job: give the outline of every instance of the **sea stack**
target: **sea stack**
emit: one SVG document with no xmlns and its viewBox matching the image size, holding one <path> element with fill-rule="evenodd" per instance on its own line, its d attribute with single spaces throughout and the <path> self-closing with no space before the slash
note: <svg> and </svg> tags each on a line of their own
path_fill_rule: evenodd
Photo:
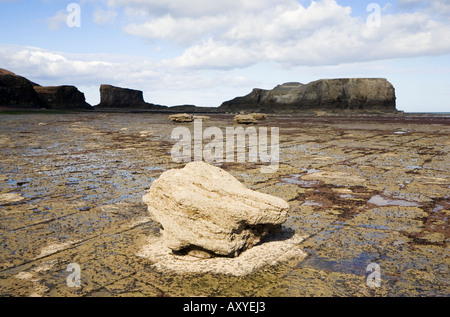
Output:
<svg viewBox="0 0 450 317">
<path fill-rule="evenodd" d="M 143 92 L 139 90 L 118 87 L 110 85 L 100 85 L 100 103 L 95 107 L 102 108 L 112 108 L 135 109 L 152 109 L 154 110 L 165 109 L 168 107 L 153 104 L 145 102 L 143 96 Z"/>
</svg>

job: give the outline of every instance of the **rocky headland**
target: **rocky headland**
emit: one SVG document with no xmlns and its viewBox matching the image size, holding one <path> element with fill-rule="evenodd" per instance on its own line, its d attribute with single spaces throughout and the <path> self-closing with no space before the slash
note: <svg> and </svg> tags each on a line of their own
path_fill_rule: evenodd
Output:
<svg viewBox="0 0 450 317">
<path fill-rule="evenodd" d="M 219 108 L 222 112 L 253 112 L 276 113 L 290 113 L 319 110 L 333 113 L 340 112 L 363 112 L 396 113 L 396 103 L 395 90 L 392 84 L 385 79 L 369 78 L 347 78 L 345 79 L 324 79 L 312 82 L 308 84 L 294 83 L 286 83 L 278 86 L 271 90 L 258 89 L 256 88 L 248 95 L 224 102 Z"/>
<path fill-rule="evenodd" d="M 49 109 L 60 109 L 73 110 L 78 109 L 89 110 L 93 110 L 92 106 L 86 102 L 84 93 L 80 92 L 75 86 L 62 85 L 64 86 L 51 86 L 47 87 L 35 86 L 33 87 L 37 94 L 39 99 L 40 106 Z"/>
<path fill-rule="evenodd" d="M 19 108 L 40 108 L 40 102 L 37 94 L 33 87 L 35 84 L 23 77 L 4 69 L 0 69 L 0 106 Z"/>
<path fill-rule="evenodd" d="M 93 110 L 93 107 L 86 102 L 85 95 L 74 86 L 65 85 L 61 86 L 54 86 L 44 87 L 12 72 L 4 69 L 0 69 L 0 107 L 23 109 L 37 109 L 42 108 L 47 109 L 70 110 Z"/>
<path fill-rule="evenodd" d="M 103 84 L 100 88 L 100 103 L 93 107 L 86 102 L 84 94 L 74 86 L 65 86 L 43 87 L 7 70 L 0 69 L 0 106 L 8 108 L 29 109 L 43 108 L 50 109 L 75 110 L 96 110 L 101 111 L 124 112 L 146 111 L 176 113 L 233 113 L 237 114 L 262 113 L 275 113 L 286 114 L 305 113 L 338 114 L 397 114 L 395 88 L 388 80 L 380 78 L 360 78 L 322 79 L 306 84 L 293 82 L 280 85 L 271 90 L 255 88 L 252 92 L 245 96 L 236 98 L 222 103 L 220 107 L 198 107 L 194 105 L 186 105 L 168 106 L 145 102 L 142 91 Z"/>
<path fill-rule="evenodd" d="M 163 106 L 145 102 L 143 96 L 143 92 L 139 90 L 118 87 L 110 85 L 100 85 L 100 103 L 95 107 L 102 108 L 113 108 L 136 109 L 162 110 L 167 109 L 167 106 Z"/>
</svg>

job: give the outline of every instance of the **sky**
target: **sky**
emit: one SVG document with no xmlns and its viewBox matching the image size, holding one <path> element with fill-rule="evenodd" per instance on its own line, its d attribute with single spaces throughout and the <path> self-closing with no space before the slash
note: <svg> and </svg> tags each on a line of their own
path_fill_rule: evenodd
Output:
<svg viewBox="0 0 450 317">
<path fill-rule="evenodd" d="M 0 68 L 4 68 L 44 86 L 74 85 L 85 94 L 88 103 L 95 105 L 100 101 L 99 87 L 102 83 L 121 87 L 142 90 L 146 102 L 170 106 L 185 104 L 215 107 L 228 100 L 250 93 L 253 88 L 271 89 L 285 82 L 307 83 L 319 79 L 360 77 L 385 78 L 395 86 L 397 99 L 397 109 L 409 112 L 450 112 L 450 0 L 315 0 L 117 0 L 0 0 Z"/>
</svg>

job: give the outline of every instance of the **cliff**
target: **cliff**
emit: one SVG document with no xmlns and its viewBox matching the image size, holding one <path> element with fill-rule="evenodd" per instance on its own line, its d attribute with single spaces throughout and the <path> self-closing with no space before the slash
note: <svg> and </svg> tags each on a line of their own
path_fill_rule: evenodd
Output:
<svg viewBox="0 0 450 317">
<path fill-rule="evenodd" d="M 102 108 L 116 108 L 139 109 L 145 109 L 160 110 L 165 109 L 168 107 L 153 104 L 145 102 L 143 97 L 143 93 L 142 91 L 125 88 L 117 87 L 110 85 L 100 85 L 100 103 L 95 107 Z"/>
<path fill-rule="evenodd" d="M 39 108 L 40 104 L 38 96 L 36 92 L 33 88 L 35 84 L 23 77 L 17 75 L 11 72 L 4 69 L 0 69 L 0 106 L 19 108 Z"/>
<path fill-rule="evenodd" d="M 325 79 L 312 82 L 308 84 L 294 83 L 287 83 L 276 87 L 272 90 L 255 89 L 249 94 L 243 97 L 238 97 L 232 100 L 224 102 L 218 109 L 223 112 L 242 112 L 291 113 L 305 111 L 323 110 L 329 112 L 340 112 L 344 111 L 357 112 L 396 112 L 396 100 L 394 87 L 386 79 L 370 78 L 349 78 L 347 79 Z"/>
<path fill-rule="evenodd" d="M 76 109 L 93 110 L 93 107 L 86 102 L 84 93 L 80 92 L 75 86 L 53 86 L 48 87 L 34 86 L 34 89 L 38 95 L 41 107 L 49 109 L 57 109 L 74 110 Z"/>
<path fill-rule="evenodd" d="M 86 102 L 84 94 L 79 91 L 75 86 L 65 86 L 43 87 L 23 77 L 17 75 L 5 69 L 0 69 L 0 106 L 9 108 L 28 109 L 42 108 L 51 109 L 74 110 L 93 110 L 92 106 Z"/>
</svg>

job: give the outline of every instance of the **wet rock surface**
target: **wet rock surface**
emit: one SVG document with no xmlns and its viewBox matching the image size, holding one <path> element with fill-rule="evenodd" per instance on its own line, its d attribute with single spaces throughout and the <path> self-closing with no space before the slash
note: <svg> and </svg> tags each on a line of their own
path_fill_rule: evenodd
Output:
<svg viewBox="0 0 450 317">
<path fill-rule="evenodd" d="M 285 259 L 274 261 L 238 276 L 217 269 L 203 270 L 201 265 L 190 271 L 179 271 L 179 262 L 151 259 L 145 254 L 161 234 L 159 226 L 150 216 L 141 198 L 164 171 L 185 166 L 172 162 L 170 152 L 175 141 L 171 139 L 171 130 L 181 124 L 171 123 L 164 114 L 121 114 L 82 113 L 67 115 L 0 115 L 0 295 L 8 296 L 448 296 L 450 255 L 448 245 L 450 234 L 448 218 L 450 214 L 448 168 L 450 144 L 448 139 L 450 119 L 439 117 L 304 117 L 272 116 L 262 124 L 280 128 L 280 166 L 276 174 L 261 174 L 259 163 L 228 163 L 218 164 L 249 188 L 282 198 L 290 204 L 290 212 L 284 227 L 296 231 L 287 251 L 299 249 L 304 253 L 295 252 Z M 67 287 L 68 265 L 76 262 L 81 268 L 81 287 Z M 381 285 L 374 288 L 367 287 L 368 267 L 373 262 L 381 267 Z M 211 115 L 211 120 L 203 127 L 216 126 L 222 129 L 233 125 L 234 116 Z"/>
</svg>

